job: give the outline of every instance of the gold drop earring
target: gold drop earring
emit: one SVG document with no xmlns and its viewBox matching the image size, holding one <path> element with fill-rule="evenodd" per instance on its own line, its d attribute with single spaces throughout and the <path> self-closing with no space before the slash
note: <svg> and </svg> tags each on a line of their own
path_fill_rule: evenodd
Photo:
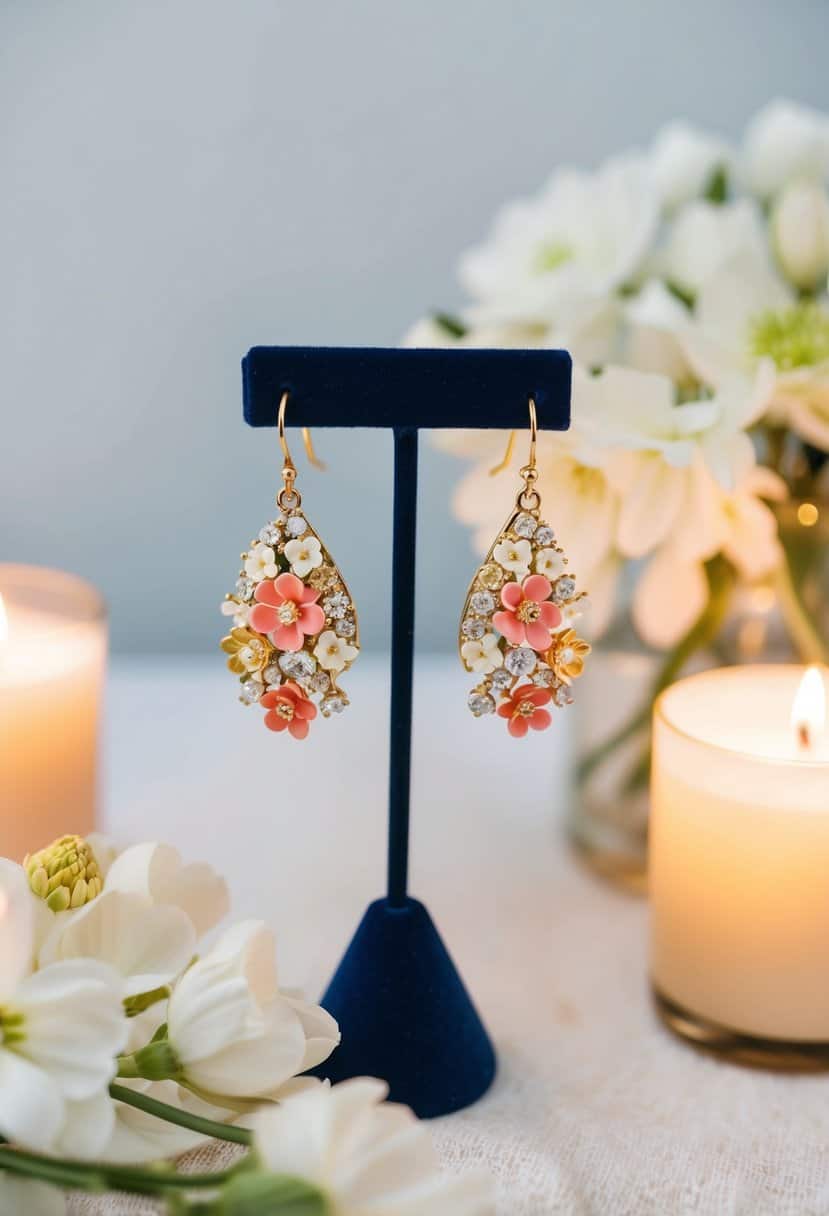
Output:
<svg viewBox="0 0 829 1216">
<path fill-rule="evenodd" d="M 265 727 L 277 732 L 287 731 L 295 740 L 305 738 L 319 710 L 324 718 L 342 712 L 350 703 L 338 680 L 359 655 L 359 633 L 356 609 L 344 579 L 323 542 L 300 508 L 302 500 L 296 485 L 297 471 L 290 454 L 285 433 L 285 417 L 289 393 L 282 393 L 278 413 L 278 436 L 283 457 L 282 486 L 275 498 L 280 514 L 263 526 L 243 557 L 234 592 L 225 597 L 221 613 L 233 618 L 233 629 L 221 642 L 221 649 L 228 655 L 227 666 L 240 680 L 239 700 L 244 704 L 263 707 Z M 308 461 L 319 469 L 325 469 L 316 456 L 308 427 L 302 431 Z"/>
<path fill-rule="evenodd" d="M 576 579 L 567 569 L 568 560 L 548 523 L 542 519 L 536 462 L 537 422 L 535 401 L 529 398 L 530 445 L 528 463 L 520 469 L 521 484 L 514 507 L 469 586 L 459 627 L 459 654 L 465 669 L 479 678 L 468 697 L 468 707 L 476 718 L 494 714 L 506 719 L 509 733 L 516 738 L 549 727 L 553 721 L 548 706 L 564 706 L 572 702 L 571 683 L 582 674 L 585 659 L 591 648 L 572 628 L 585 592 L 576 593 Z M 494 476 L 509 466 L 516 437 L 511 432 L 504 460 L 489 472 Z"/>
</svg>

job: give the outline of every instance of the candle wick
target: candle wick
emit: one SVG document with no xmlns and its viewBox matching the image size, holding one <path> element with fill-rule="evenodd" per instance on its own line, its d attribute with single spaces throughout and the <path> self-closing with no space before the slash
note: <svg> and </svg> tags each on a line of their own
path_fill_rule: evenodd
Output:
<svg viewBox="0 0 829 1216">
<path fill-rule="evenodd" d="M 807 722 L 799 722 L 797 728 L 797 733 L 799 745 L 802 750 L 810 750 L 811 746 L 811 733 Z"/>
</svg>

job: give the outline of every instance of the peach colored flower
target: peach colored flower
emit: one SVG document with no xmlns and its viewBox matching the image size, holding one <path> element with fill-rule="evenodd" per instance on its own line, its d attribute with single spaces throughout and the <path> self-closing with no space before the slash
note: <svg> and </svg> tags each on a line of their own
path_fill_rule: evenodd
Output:
<svg viewBox="0 0 829 1216">
<path fill-rule="evenodd" d="M 273 731 L 280 732 L 287 729 L 294 738 L 302 739 L 307 736 L 309 729 L 309 722 L 317 716 L 317 708 L 296 683 L 290 681 L 265 693 L 260 700 L 260 705 L 268 711 L 265 716 L 265 725 Z"/>
<path fill-rule="evenodd" d="M 561 613 L 559 608 L 548 600 L 553 588 L 545 576 L 536 574 L 526 577 L 520 585 L 516 582 L 509 582 L 501 589 L 501 600 L 505 610 L 493 615 L 493 625 L 507 640 L 515 645 L 527 644 L 539 653 L 547 650 L 551 644 L 553 631 L 561 623 Z"/>
<path fill-rule="evenodd" d="M 255 592 L 256 604 L 250 612 L 249 623 L 255 629 L 268 635 L 275 646 L 281 651 L 297 651 L 301 649 L 305 635 L 316 635 L 325 625 L 325 615 L 316 602 L 321 592 L 304 585 L 300 579 L 291 573 L 283 573 L 274 580 L 267 580 L 259 583 Z"/>
<path fill-rule="evenodd" d="M 549 689 L 530 685 L 522 685 L 498 706 L 497 712 L 499 716 L 508 719 L 508 730 L 513 737 L 525 737 L 529 728 L 539 731 L 548 728 L 552 721 L 551 714 L 542 707 L 550 702 L 552 694 Z"/>
</svg>

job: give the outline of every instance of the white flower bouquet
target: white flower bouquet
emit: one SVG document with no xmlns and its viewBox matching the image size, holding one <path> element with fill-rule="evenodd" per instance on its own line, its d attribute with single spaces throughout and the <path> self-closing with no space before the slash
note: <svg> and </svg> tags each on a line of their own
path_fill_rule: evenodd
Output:
<svg viewBox="0 0 829 1216">
<path fill-rule="evenodd" d="M 262 922 L 246 921 L 215 933 L 229 906 L 226 884 L 208 865 L 183 865 L 177 851 L 151 842 L 118 852 L 106 840 L 68 836 L 26 859 L 22 866 L 0 858 L 0 1211 L 9 1216 L 54 1216 L 65 1211 L 66 1191 L 117 1191 L 154 1196 L 176 1215 L 239 1216 L 260 1212 L 299 1216 L 360 1216 L 365 1213 L 489 1216 L 495 1211 L 488 1184 L 479 1177 L 452 1178 L 442 1173 L 427 1132 L 407 1109 L 385 1102 L 386 1085 L 369 1078 L 331 1085 L 300 1074 L 324 1061 L 340 1042 L 337 1024 L 324 1010 L 278 985 L 272 935 Z M 211 1139 L 249 1147 L 250 1152 L 209 1173 L 178 1171 L 171 1159 Z"/>
<path fill-rule="evenodd" d="M 740 146 L 680 122 L 663 129 L 647 151 L 627 153 L 592 172 L 559 169 L 535 197 L 506 205 L 486 242 L 462 256 L 459 273 L 471 300 L 459 317 L 440 315 L 417 323 L 407 344 L 566 347 L 573 355 L 573 426 L 568 434 L 539 436 L 539 487 L 550 520 L 590 596 L 592 639 L 605 632 L 619 602 L 629 603 L 638 636 L 663 656 L 643 703 L 601 755 L 646 723 L 653 698 L 698 653 L 717 639 L 735 602 L 748 588 L 771 587 L 795 651 L 810 662 L 827 660 L 826 587 L 815 587 L 816 542 L 829 509 L 829 303 L 826 286 L 829 269 L 829 116 L 780 100 L 764 108 L 750 123 Z M 443 432 L 440 444 L 476 461 L 455 496 L 455 510 L 483 545 L 497 528 L 505 507 L 487 475 L 503 449 L 504 435 Z"/>
</svg>

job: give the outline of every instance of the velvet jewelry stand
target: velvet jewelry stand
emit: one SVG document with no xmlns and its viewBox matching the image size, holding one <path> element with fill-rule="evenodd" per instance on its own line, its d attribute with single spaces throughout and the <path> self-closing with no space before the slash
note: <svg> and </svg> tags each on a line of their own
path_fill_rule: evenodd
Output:
<svg viewBox="0 0 829 1216">
<path fill-rule="evenodd" d="M 528 398 L 534 397 L 539 429 L 567 430 L 569 423 L 571 361 L 567 352 L 544 350 L 476 350 L 282 347 L 254 347 L 243 360 L 244 418 L 253 427 L 275 426 L 281 393 L 290 391 L 288 418 L 293 427 L 389 427 L 394 435 L 394 482 L 388 873 L 386 896 L 370 904 L 321 1002 L 340 1023 L 343 1043 L 317 1072 L 335 1082 L 357 1075 L 379 1076 L 389 1082 L 391 1099 L 411 1106 L 420 1118 L 442 1115 L 470 1105 L 485 1093 L 495 1076 L 496 1061 L 491 1041 L 425 906 L 407 894 L 414 631 L 418 430 L 429 428 L 529 429 Z"/>
</svg>

